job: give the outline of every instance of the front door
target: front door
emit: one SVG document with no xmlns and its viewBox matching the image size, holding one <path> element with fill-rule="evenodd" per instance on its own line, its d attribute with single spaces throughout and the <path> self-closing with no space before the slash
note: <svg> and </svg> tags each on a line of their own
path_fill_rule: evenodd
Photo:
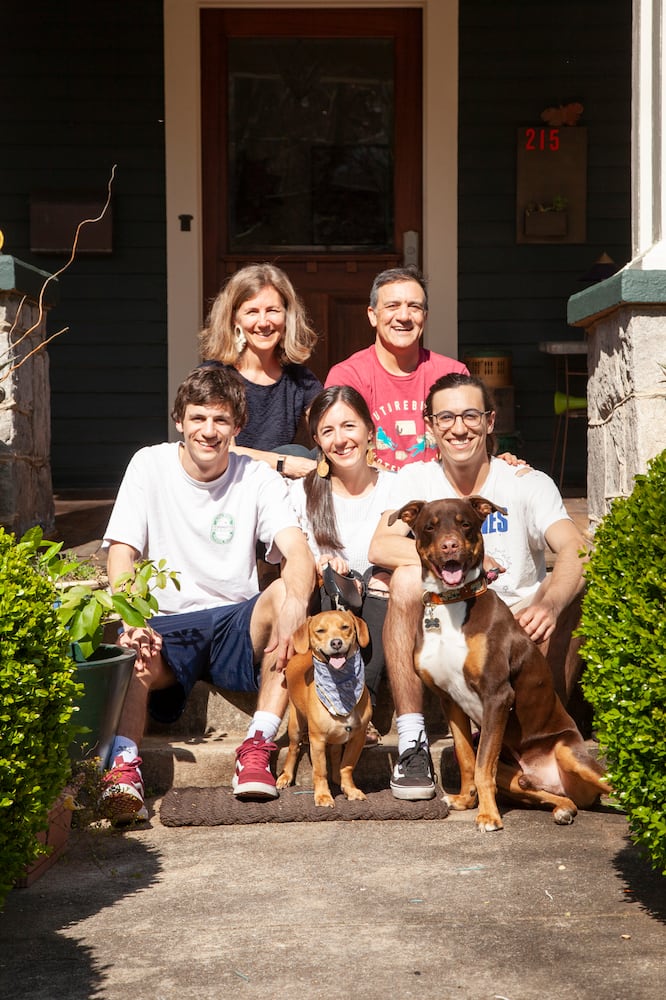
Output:
<svg viewBox="0 0 666 1000">
<path fill-rule="evenodd" d="M 417 9 L 243 11 L 206 9 L 201 12 L 204 299 L 207 308 L 228 276 L 244 264 L 269 260 L 286 270 L 304 301 L 320 340 L 309 364 L 323 381 L 330 366 L 374 340 L 366 313 L 370 287 L 376 272 L 405 263 L 419 264 L 422 209 L 421 11 Z"/>
</svg>

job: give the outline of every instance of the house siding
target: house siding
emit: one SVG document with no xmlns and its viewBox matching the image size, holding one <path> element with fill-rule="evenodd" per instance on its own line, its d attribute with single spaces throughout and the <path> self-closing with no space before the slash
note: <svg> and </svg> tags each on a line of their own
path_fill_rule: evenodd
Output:
<svg viewBox="0 0 666 1000">
<path fill-rule="evenodd" d="M 569 296 L 587 287 L 580 279 L 605 250 L 619 266 L 630 260 L 631 50 L 631 0 L 614 0 L 601 6 L 593 0 L 574 0 L 557 4 L 477 0 L 460 4 L 459 213 L 459 355 L 463 356 L 482 344 L 511 350 L 519 450 L 533 465 L 549 470 L 554 423 L 553 398 L 555 372 L 553 358 L 538 351 L 539 341 L 577 339 L 581 334 L 566 325 L 566 307 Z M 577 100 L 585 107 L 580 122 L 588 131 L 587 231 L 585 244 L 517 245 L 515 230 L 516 167 L 516 128 L 539 125 L 543 109 Z M 585 487 L 586 451 L 585 421 L 572 422 L 565 484 Z"/>
<path fill-rule="evenodd" d="M 165 438 L 168 433 L 164 129 L 163 116 L 163 29 L 161 0 L 130 3 L 35 0 L 3 11 L 3 58 L 0 64 L 2 154 L 0 158 L 0 223 L 7 252 L 49 272 L 61 267 L 66 258 L 30 252 L 29 195 L 37 190 L 105 192 L 112 165 L 118 164 L 113 189 L 113 252 L 106 256 L 79 256 L 60 280 L 60 302 L 48 318 L 49 332 L 69 328 L 49 346 L 52 393 L 52 468 L 56 490 L 115 488 L 133 451 Z M 554 359 L 539 352 L 538 342 L 580 336 L 566 325 L 566 299 L 586 286 L 579 280 L 604 250 L 621 266 L 630 256 L 631 0 L 611 0 L 602 7 L 594 0 L 568 0 L 555 6 L 530 0 L 476 0 L 460 4 L 459 227 L 459 352 L 462 357 L 482 344 L 512 350 L 519 450 L 532 464 L 548 469 L 553 428 Z M 517 245 L 515 240 L 516 128 L 539 123 L 543 108 L 578 99 L 585 107 L 581 122 L 588 130 L 587 232 L 585 244 Z M 573 425 L 567 481 L 584 485 L 586 449 L 583 420 Z"/>
<path fill-rule="evenodd" d="M 48 317 L 48 332 L 69 328 L 49 345 L 52 403 L 52 465 L 55 490 L 115 488 L 133 451 L 167 436 L 167 357 L 162 2 L 145 0 L 138 4 L 94 3 L 72 0 L 58 4 L 42 0 L 33 0 L 25 5 L 12 4 L 3 14 L 3 57 L 0 63 L 0 133 L 4 137 L 0 164 L 0 227 L 5 235 L 5 251 L 51 273 L 65 264 L 66 255 L 36 254 L 30 251 L 29 202 L 31 193 L 46 189 L 57 193 L 96 192 L 104 199 L 114 163 L 112 254 L 79 256 L 59 280 L 60 302 Z"/>
</svg>

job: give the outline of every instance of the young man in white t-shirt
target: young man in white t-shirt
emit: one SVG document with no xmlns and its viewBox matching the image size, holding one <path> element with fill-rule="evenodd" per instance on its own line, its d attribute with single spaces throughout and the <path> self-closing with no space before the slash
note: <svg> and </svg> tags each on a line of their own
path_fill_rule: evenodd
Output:
<svg viewBox="0 0 666 1000">
<path fill-rule="evenodd" d="M 290 505 L 286 483 L 268 464 L 229 452 L 230 444 L 247 419 L 245 392 L 239 376 L 232 369 L 199 367 L 190 373 L 178 389 L 172 416 L 184 440 L 140 449 L 132 459 L 121 484 L 103 543 L 108 547 L 108 574 L 111 584 L 140 558 L 163 560 L 179 574 L 180 591 L 172 583 L 160 595 L 160 613 L 143 628 L 126 628 L 118 642 L 138 653 L 110 758 L 111 768 L 105 777 L 105 798 L 110 818 L 116 823 L 147 817 L 138 751 L 148 712 L 163 723 L 177 720 L 194 683 L 201 678 L 229 690 L 258 691 L 257 707 L 246 738 L 238 749 L 233 788 L 239 798 L 274 798 L 278 792 L 269 765 L 275 736 L 288 702 L 282 674 L 291 650 L 291 635 L 305 619 L 315 582 L 314 559 Z M 255 555 L 258 540 L 266 545 L 268 562 L 282 562 L 281 576 L 260 594 Z"/>
<path fill-rule="evenodd" d="M 523 628 L 549 659 L 556 689 L 566 704 L 577 678 L 570 670 L 575 657 L 567 655 L 576 613 L 576 599 L 583 589 L 583 562 L 579 553 L 586 548 L 585 539 L 570 519 L 555 485 L 548 476 L 531 468 L 512 465 L 490 456 L 495 415 L 488 390 L 481 381 L 469 375 L 449 374 L 437 380 L 426 398 L 425 419 L 439 447 L 441 462 L 418 463 L 406 467 L 394 477 L 390 497 L 392 511 L 414 499 L 429 500 L 480 495 L 507 509 L 507 515 L 494 514 L 483 525 L 486 560 L 503 570 L 493 587 L 508 605 Z M 388 610 L 383 634 L 387 668 L 397 715 L 400 756 L 391 780 L 391 790 L 397 799 L 427 799 L 435 795 L 435 789 L 424 724 L 421 682 L 413 668 L 414 638 L 423 613 L 421 566 L 408 526 L 400 520 L 388 526 L 389 510 L 383 514 L 370 545 L 369 559 L 393 571 Z M 545 548 L 556 554 L 553 571 L 546 574 Z"/>
</svg>

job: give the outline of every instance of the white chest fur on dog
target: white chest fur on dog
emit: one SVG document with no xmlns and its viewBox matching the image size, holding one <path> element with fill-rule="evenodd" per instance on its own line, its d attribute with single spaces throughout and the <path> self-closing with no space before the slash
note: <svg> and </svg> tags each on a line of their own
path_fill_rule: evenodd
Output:
<svg viewBox="0 0 666 1000">
<path fill-rule="evenodd" d="M 481 725 L 483 713 L 481 699 L 468 687 L 463 674 L 463 667 L 468 654 L 468 647 L 462 630 L 467 604 L 463 601 L 444 605 L 431 605 L 425 617 L 438 619 L 440 630 L 423 628 L 423 645 L 415 660 L 419 673 L 426 672 L 436 686 L 447 693 L 477 725 Z"/>
</svg>

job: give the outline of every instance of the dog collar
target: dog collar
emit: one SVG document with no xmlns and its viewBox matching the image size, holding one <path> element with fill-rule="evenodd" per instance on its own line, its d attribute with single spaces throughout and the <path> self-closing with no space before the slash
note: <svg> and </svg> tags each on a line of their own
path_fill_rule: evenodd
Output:
<svg viewBox="0 0 666 1000">
<path fill-rule="evenodd" d="M 352 712 L 362 695 L 364 687 L 364 665 L 359 648 L 355 652 L 339 670 L 330 668 L 328 663 L 313 656 L 314 675 L 315 689 L 320 700 L 332 715 L 347 716 Z"/>
<path fill-rule="evenodd" d="M 443 593 L 427 591 L 423 592 L 422 599 L 424 606 L 433 605 L 441 605 L 460 602 L 479 596 L 487 591 L 487 580 L 483 573 L 481 576 L 459 588 L 449 590 Z"/>
</svg>

